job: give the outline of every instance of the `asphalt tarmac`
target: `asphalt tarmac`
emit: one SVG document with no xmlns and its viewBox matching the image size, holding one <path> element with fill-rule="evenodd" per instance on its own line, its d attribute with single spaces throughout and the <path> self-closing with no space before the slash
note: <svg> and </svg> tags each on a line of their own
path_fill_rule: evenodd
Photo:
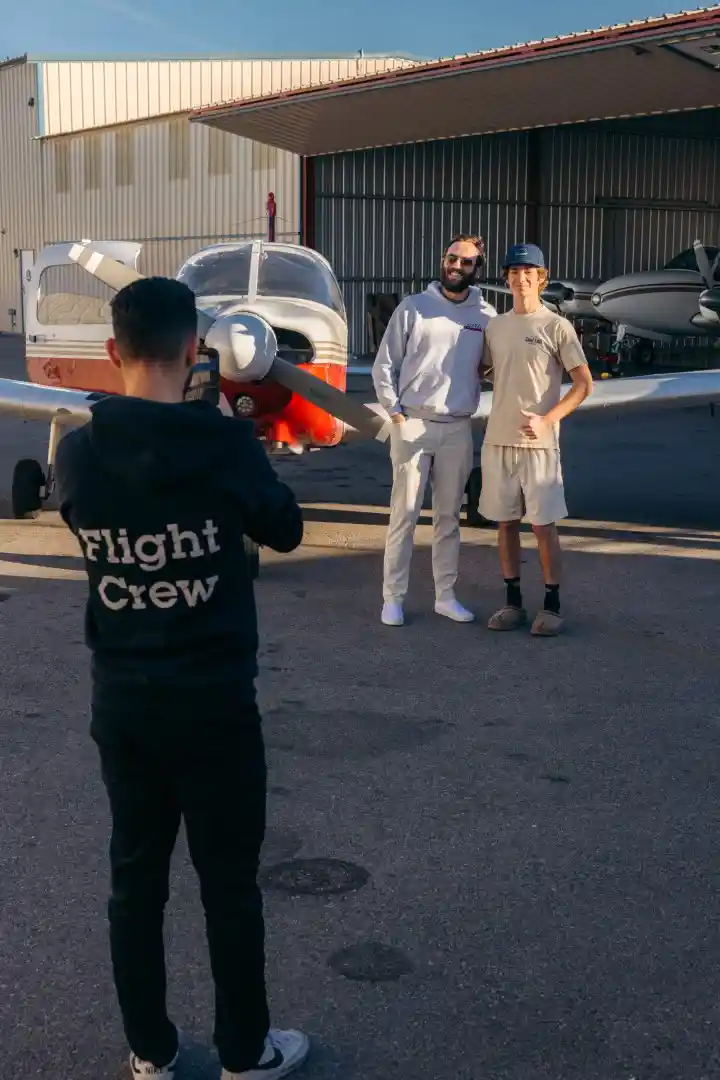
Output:
<svg viewBox="0 0 720 1080">
<path fill-rule="evenodd" d="M 390 476 L 385 449 L 364 444 L 277 462 L 306 507 L 307 541 L 293 556 L 263 554 L 258 593 L 262 641 L 260 689 L 270 765 L 269 830 L 264 857 L 269 983 L 274 1023 L 303 1026 L 313 1041 L 312 1058 L 300 1076 L 313 1080 L 713 1080 L 720 1077 L 719 761 L 720 415 L 679 410 L 655 419 L 573 417 L 564 427 L 563 445 L 571 519 L 565 525 L 567 634 L 555 640 L 488 633 L 484 623 L 503 598 L 492 531 L 464 529 L 459 598 L 478 612 L 476 625 L 454 625 L 433 614 L 428 524 L 420 525 L 405 628 L 388 630 L 379 624 L 382 549 Z M 88 657 L 82 641 L 85 582 L 75 542 L 52 510 L 36 522 L 11 522 L 7 500 L 14 459 L 45 454 L 45 426 L 1 418 L 0 428 L 0 585 L 18 590 L 0 608 L 0 1058 L 2 1076 L 25 1080 L 115 1080 L 126 1077 L 126 1052 L 110 977 L 106 925 L 108 815 L 88 726 Z M 198 888 L 182 842 L 175 861 L 167 927 L 171 1011 L 189 1043 L 178 1080 L 217 1080 L 218 1064 L 211 1052 L 212 997 Z M 525 535 L 524 589 L 531 612 L 543 595 L 531 536 Z M 0 338 L 0 375 L 23 377 L 16 341 Z"/>
</svg>

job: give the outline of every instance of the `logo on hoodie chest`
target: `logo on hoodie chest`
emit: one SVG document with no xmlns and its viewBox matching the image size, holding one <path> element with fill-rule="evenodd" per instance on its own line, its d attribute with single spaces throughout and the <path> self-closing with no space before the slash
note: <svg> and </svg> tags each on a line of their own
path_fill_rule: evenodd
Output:
<svg viewBox="0 0 720 1080">
<path fill-rule="evenodd" d="M 486 327 L 483 324 L 475 323 L 464 324 L 463 329 L 466 330 L 483 333 Z"/>
</svg>

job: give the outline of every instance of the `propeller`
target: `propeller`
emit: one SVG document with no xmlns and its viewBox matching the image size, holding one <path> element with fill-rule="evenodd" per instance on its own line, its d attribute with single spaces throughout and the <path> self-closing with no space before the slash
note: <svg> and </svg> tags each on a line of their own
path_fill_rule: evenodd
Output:
<svg viewBox="0 0 720 1080">
<path fill-rule="evenodd" d="M 116 291 L 144 277 L 141 273 L 101 253 L 94 250 L 86 244 L 74 244 L 69 250 L 69 257 L 97 278 Z"/>
<path fill-rule="evenodd" d="M 703 245 L 700 240 L 695 240 L 693 246 L 698 268 L 708 290 L 713 289 L 714 285 L 713 273 L 707 253 Z"/>
<path fill-rule="evenodd" d="M 259 381 L 268 377 L 369 438 L 384 438 L 388 421 L 341 391 L 277 356 L 277 341 L 273 330 L 261 317 L 251 313 L 233 316 L 220 316 L 216 320 L 198 308 L 198 335 L 206 347 L 218 353 L 221 376 L 231 381 Z M 70 258 L 111 288 L 117 291 L 145 277 L 137 271 L 93 250 L 89 245 L 75 244 L 69 252 Z"/>
</svg>

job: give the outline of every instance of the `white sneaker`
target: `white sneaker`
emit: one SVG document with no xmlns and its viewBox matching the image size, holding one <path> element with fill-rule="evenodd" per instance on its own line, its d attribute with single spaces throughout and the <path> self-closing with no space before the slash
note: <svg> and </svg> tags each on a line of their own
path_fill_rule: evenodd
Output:
<svg viewBox="0 0 720 1080">
<path fill-rule="evenodd" d="M 383 607 L 382 611 L 381 620 L 384 625 L 391 626 L 400 626 L 404 625 L 404 617 L 403 608 L 401 604 L 397 602 L 386 602 Z"/>
<path fill-rule="evenodd" d="M 437 601 L 435 605 L 435 612 L 456 622 L 465 623 L 473 622 L 475 618 L 474 614 L 462 606 L 456 599 L 446 601 Z"/>
<path fill-rule="evenodd" d="M 179 1052 L 178 1052 L 172 1062 L 167 1066 L 160 1068 L 148 1062 L 143 1061 L 134 1054 L 130 1055 L 130 1069 L 133 1080 L 145 1080 L 145 1078 L 154 1078 L 154 1080 L 174 1080 L 178 1062 Z"/>
<path fill-rule="evenodd" d="M 271 1029 L 266 1040 L 265 1050 L 257 1066 L 253 1069 L 240 1073 L 232 1073 L 223 1069 L 220 1080 L 279 1080 L 299 1068 L 306 1061 L 309 1051 L 309 1039 L 301 1032 L 293 1030 L 283 1031 Z"/>
</svg>

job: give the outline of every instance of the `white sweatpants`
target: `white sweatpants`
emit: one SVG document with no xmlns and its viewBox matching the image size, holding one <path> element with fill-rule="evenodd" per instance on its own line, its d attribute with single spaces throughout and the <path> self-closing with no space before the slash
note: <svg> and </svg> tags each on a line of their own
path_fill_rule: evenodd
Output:
<svg viewBox="0 0 720 1080">
<path fill-rule="evenodd" d="M 391 426 L 390 452 L 393 469 L 393 483 L 390 507 L 390 517 L 385 549 L 383 594 L 385 602 L 402 602 L 407 592 L 415 528 L 421 512 L 428 480 L 432 481 L 433 503 L 433 535 L 432 560 L 436 600 L 452 599 L 457 578 L 460 548 L 460 513 L 464 492 L 473 463 L 473 439 L 470 419 L 442 422 L 407 418 L 404 422 Z"/>
</svg>

